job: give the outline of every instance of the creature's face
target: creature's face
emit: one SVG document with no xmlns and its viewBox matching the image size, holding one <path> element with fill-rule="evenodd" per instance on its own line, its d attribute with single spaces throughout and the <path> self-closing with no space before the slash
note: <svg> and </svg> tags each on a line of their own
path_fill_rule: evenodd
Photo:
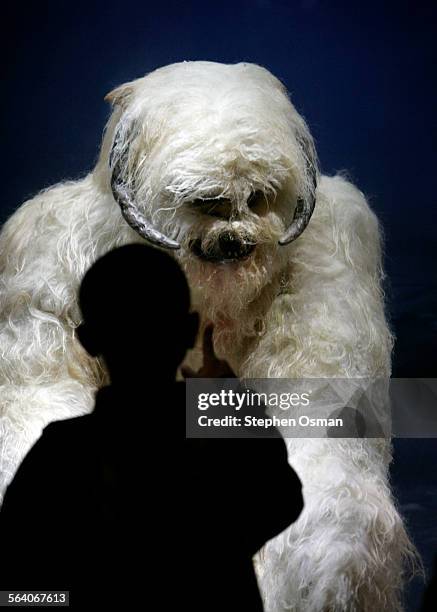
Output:
<svg viewBox="0 0 437 612">
<path fill-rule="evenodd" d="M 233 194 L 218 194 L 214 197 L 196 197 L 178 210 L 175 221 L 179 227 L 186 228 L 180 238 L 181 248 L 175 254 L 184 268 L 189 279 L 196 305 L 201 302 L 203 310 L 208 312 L 209 317 L 217 320 L 218 310 L 221 317 L 236 319 L 239 312 L 259 295 L 264 287 L 284 268 L 287 251 L 277 243 L 283 232 L 284 225 L 279 214 L 281 194 L 266 193 L 260 190 L 251 190 L 240 180 L 240 189 L 235 189 Z"/>
<path fill-rule="evenodd" d="M 104 144 L 100 164 L 109 168 L 112 190 L 127 222 L 144 237 L 158 246 L 174 249 L 194 286 L 201 288 L 216 305 L 229 299 L 229 286 L 238 282 L 238 298 L 233 297 L 234 307 L 255 298 L 287 257 L 285 245 L 299 235 L 309 221 L 315 201 L 316 161 L 311 137 L 304 122 L 291 104 L 282 85 L 266 70 L 250 64 L 224 65 L 207 62 L 189 62 L 165 67 L 137 81 L 120 87 L 108 96 L 116 107 Z"/>
<path fill-rule="evenodd" d="M 250 164 L 240 168 L 234 166 L 231 174 L 223 162 L 219 164 L 214 161 L 207 170 L 187 183 L 182 197 L 174 198 L 175 188 L 174 176 L 165 180 L 161 190 L 157 190 L 157 199 L 161 202 L 156 208 L 155 221 L 163 230 L 165 234 L 177 238 L 181 248 L 176 252 L 179 258 L 197 265 L 198 270 L 210 275 L 213 268 L 219 266 L 222 270 L 227 267 L 234 271 L 239 267 L 246 268 L 261 255 L 267 244 L 275 251 L 282 250 L 278 242 L 284 231 L 284 221 L 287 217 L 287 200 L 294 197 L 291 185 L 284 184 L 273 187 L 269 181 L 272 177 L 253 178 Z M 187 174 L 188 166 L 186 162 L 180 164 L 180 171 Z M 205 177 L 210 184 L 203 186 L 201 184 Z"/>
<path fill-rule="evenodd" d="M 252 256 L 258 244 L 262 227 L 261 219 L 266 217 L 269 211 L 270 203 L 267 196 L 261 191 L 253 191 L 249 196 L 243 206 L 239 209 L 230 197 L 225 197 L 220 194 L 202 198 L 197 198 L 189 204 L 193 215 L 193 231 L 187 246 L 193 255 L 197 257 L 202 261 L 214 264 L 221 264 L 240 263 Z"/>
</svg>

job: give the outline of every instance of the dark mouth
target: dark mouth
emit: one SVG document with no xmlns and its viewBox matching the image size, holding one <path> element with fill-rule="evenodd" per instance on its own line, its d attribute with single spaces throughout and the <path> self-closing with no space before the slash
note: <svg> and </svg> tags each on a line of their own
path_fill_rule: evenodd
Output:
<svg viewBox="0 0 437 612">
<path fill-rule="evenodd" d="M 216 250 L 208 252 L 203 251 L 200 238 L 190 242 L 190 250 L 195 256 L 204 261 L 217 264 L 227 264 L 239 262 L 246 260 L 251 255 L 254 250 L 256 245 L 253 243 L 242 243 L 238 244 L 238 248 L 236 245 L 229 245 L 230 249 L 224 250 L 217 248 Z"/>
</svg>

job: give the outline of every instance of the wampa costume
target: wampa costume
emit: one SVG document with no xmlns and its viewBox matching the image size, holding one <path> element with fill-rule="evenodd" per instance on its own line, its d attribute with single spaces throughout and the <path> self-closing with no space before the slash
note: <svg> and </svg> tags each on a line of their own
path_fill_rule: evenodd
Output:
<svg viewBox="0 0 437 612">
<path fill-rule="evenodd" d="M 214 343 L 219 356 L 227 359 L 238 376 L 250 378 L 366 378 L 390 376 L 392 339 L 384 315 L 379 224 L 361 192 L 341 176 L 327 177 L 319 172 L 313 140 L 306 124 L 291 103 L 283 85 L 269 71 L 252 64 L 225 65 L 209 62 L 186 62 L 167 66 L 114 90 L 107 98 L 113 106 L 96 169 L 80 181 L 60 183 L 25 203 L 6 223 L 0 236 L 0 361 L 2 453 L 0 457 L 3 488 L 7 485 L 24 455 L 48 422 L 85 413 L 92 408 L 94 391 L 107 380 L 104 367 L 85 353 L 74 334 L 81 320 L 76 291 L 85 272 L 98 256 L 119 245 L 143 240 L 171 251 L 185 270 L 191 288 L 194 309 L 215 325 Z M 414 551 L 393 501 L 388 482 L 391 443 L 383 439 L 324 439 L 287 439 L 289 459 L 302 481 L 305 507 L 298 521 L 265 546 L 256 563 L 266 612 L 399 610 L 404 562 Z M 201 348 L 192 351 L 187 364 L 197 367 Z"/>
</svg>

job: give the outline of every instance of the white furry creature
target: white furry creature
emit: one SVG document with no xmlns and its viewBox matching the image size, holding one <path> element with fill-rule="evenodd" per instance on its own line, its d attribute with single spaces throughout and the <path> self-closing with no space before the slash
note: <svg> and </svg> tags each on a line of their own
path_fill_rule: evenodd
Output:
<svg viewBox="0 0 437 612">
<path fill-rule="evenodd" d="M 0 238 L 0 347 L 1 485 L 6 487 L 21 459 L 47 423 L 91 410 L 94 390 L 105 382 L 105 367 L 84 352 L 74 334 L 81 319 L 76 296 L 82 276 L 95 259 L 117 245 L 144 240 L 172 251 L 185 270 L 191 286 L 195 310 L 215 324 L 215 347 L 240 376 L 296 378 L 389 376 L 392 338 L 384 316 L 379 224 L 361 192 L 340 176 L 330 177 L 319 174 L 313 140 L 304 121 L 292 105 L 283 85 L 263 67 L 244 63 L 229 66 L 210 62 L 185 62 L 164 67 L 114 90 L 108 97 L 114 107 L 95 170 L 81 180 L 56 185 L 22 205 L 4 226 Z M 380 439 L 290 439 L 288 443 L 290 461 L 304 484 L 305 509 L 297 522 L 265 546 L 257 563 L 266 611 L 399 611 L 405 563 L 414 553 L 387 483 L 391 443 Z M 190 365 L 195 365 L 200 350 L 190 354 Z M 147 269 L 139 282 L 147 283 Z"/>
</svg>

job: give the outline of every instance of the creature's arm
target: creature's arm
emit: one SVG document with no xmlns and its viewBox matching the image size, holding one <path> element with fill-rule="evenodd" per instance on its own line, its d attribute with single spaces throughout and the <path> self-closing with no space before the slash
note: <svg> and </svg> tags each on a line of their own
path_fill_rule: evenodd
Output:
<svg viewBox="0 0 437 612">
<path fill-rule="evenodd" d="M 99 378 L 98 363 L 90 360 L 75 338 L 74 328 L 80 320 L 75 295 L 78 284 L 77 274 L 73 274 L 75 262 L 78 269 L 86 262 L 86 248 L 91 249 L 93 245 L 80 248 L 76 234 L 77 226 L 72 226 L 69 217 L 69 200 L 75 196 L 80 202 L 80 193 L 69 194 L 72 189 L 79 191 L 79 186 L 69 187 L 64 185 L 42 193 L 21 207 L 3 227 L 0 236 L 0 498 L 4 488 L 10 481 L 22 458 L 41 433 L 43 427 L 51 421 L 83 413 L 92 408 L 93 392 Z M 77 263 L 72 257 L 76 248 Z"/>
<path fill-rule="evenodd" d="M 290 462 L 303 482 L 304 510 L 295 525 L 268 544 L 265 550 L 261 581 L 266 595 L 266 610 L 282 610 L 279 600 L 294 605 L 296 610 L 342 610 L 381 608 L 395 611 L 399 606 L 399 590 L 405 557 L 413 558 L 413 549 L 393 501 L 388 483 L 388 465 L 390 458 L 390 442 L 383 439 L 314 439 L 287 439 Z M 361 193 L 343 178 L 323 178 L 320 183 L 315 213 L 307 229 L 291 248 L 287 290 L 276 298 L 267 319 L 267 330 L 254 353 L 247 359 L 245 375 L 255 377 L 312 378 L 353 378 L 389 376 L 392 338 L 385 319 L 382 287 L 381 250 L 378 223 Z M 284 573 L 278 583 L 278 572 Z M 278 594 L 277 583 L 282 585 Z"/>
</svg>

